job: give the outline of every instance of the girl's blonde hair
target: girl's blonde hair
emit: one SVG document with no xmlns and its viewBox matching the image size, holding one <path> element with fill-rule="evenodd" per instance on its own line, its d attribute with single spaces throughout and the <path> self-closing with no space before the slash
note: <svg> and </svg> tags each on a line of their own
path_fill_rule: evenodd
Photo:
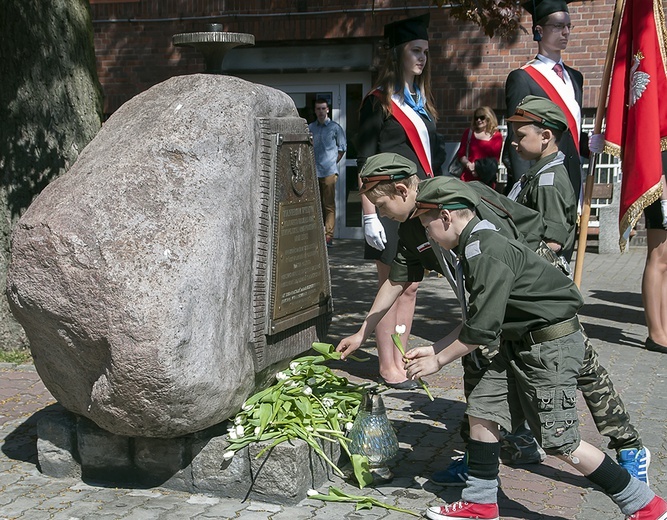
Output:
<svg viewBox="0 0 667 520">
<path fill-rule="evenodd" d="M 475 129 L 476 116 L 479 114 L 483 114 L 486 118 L 486 124 L 485 131 L 492 135 L 498 130 L 498 121 L 496 116 L 493 110 L 488 106 L 481 106 L 476 109 L 473 113 L 471 123 L 471 129 Z"/>
</svg>

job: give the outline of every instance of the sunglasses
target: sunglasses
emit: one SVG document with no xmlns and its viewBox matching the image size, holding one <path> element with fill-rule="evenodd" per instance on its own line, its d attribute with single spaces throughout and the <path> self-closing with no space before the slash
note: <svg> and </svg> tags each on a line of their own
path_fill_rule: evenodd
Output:
<svg viewBox="0 0 667 520">
<path fill-rule="evenodd" d="M 475 118 L 475 120 L 486 120 L 486 117 L 482 115 L 476 115 Z"/>
</svg>

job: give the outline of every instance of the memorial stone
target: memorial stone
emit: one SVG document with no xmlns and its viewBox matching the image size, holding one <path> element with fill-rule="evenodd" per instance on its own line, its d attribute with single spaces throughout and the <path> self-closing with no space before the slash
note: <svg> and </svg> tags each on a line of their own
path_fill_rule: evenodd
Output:
<svg viewBox="0 0 667 520">
<path fill-rule="evenodd" d="M 305 121 L 299 117 L 292 101 L 284 92 L 229 76 L 200 74 L 171 78 L 128 101 L 105 124 L 69 172 L 46 187 L 15 226 L 7 289 L 11 308 L 29 338 L 36 368 L 48 389 L 67 410 L 89 419 L 112 434 L 124 436 L 172 438 L 203 430 L 234 415 L 248 396 L 272 380 L 274 373 L 325 335 L 332 311 L 330 282 L 312 147 Z"/>
</svg>

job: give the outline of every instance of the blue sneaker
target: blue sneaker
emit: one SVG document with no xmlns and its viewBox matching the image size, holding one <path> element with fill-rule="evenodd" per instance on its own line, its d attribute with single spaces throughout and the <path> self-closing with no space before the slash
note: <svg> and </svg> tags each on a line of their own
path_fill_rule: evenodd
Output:
<svg viewBox="0 0 667 520">
<path fill-rule="evenodd" d="M 620 466 L 624 468 L 629 472 L 631 476 L 649 485 L 648 470 L 651 459 L 650 451 L 644 447 L 640 450 L 634 449 L 623 449 L 618 452 L 617 460 Z"/>
<path fill-rule="evenodd" d="M 437 485 L 450 486 L 465 486 L 468 476 L 467 454 L 462 457 L 452 462 L 447 469 L 436 472 L 430 477 L 430 481 Z"/>
</svg>

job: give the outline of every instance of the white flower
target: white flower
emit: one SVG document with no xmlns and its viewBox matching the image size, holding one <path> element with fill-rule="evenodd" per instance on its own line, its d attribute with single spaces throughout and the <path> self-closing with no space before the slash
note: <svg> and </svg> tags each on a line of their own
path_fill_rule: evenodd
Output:
<svg viewBox="0 0 667 520">
<path fill-rule="evenodd" d="M 255 436 L 259 435 L 259 434 L 261 430 L 261 429 L 258 425 L 254 430 L 254 434 Z"/>
<path fill-rule="evenodd" d="M 310 488 L 307 492 L 307 496 L 312 496 L 321 494 L 316 490 Z"/>
<path fill-rule="evenodd" d="M 236 433 L 235 429 L 230 429 L 228 432 L 229 438 L 233 440 L 239 439 Z"/>
<path fill-rule="evenodd" d="M 303 390 L 303 394 L 306 395 L 312 395 L 312 388 L 308 386 L 305 386 Z"/>
<path fill-rule="evenodd" d="M 341 412 L 338 413 L 338 418 L 340 419 L 344 418 L 344 414 Z"/>
<path fill-rule="evenodd" d="M 276 379 L 280 381 L 281 380 L 285 380 L 289 378 L 289 376 L 283 372 L 278 372 L 276 375 Z"/>
<path fill-rule="evenodd" d="M 299 367 L 299 363 L 295 362 L 291 362 L 289 366 L 290 370 L 293 372 L 297 371 L 298 367 Z"/>
<path fill-rule="evenodd" d="M 329 408 L 333 406 L 334 406 L 334 400 L 330 398 L 326 397 L 324 399 L 323 397 L 322 403 L 324 406 Z"/>
<path fill-rule="evenodd" d="M 347 431 L 351 431 L 353 427 L 353 423 L 351 422 L 347 422 L 345 426 L 345 427 Z"/>
<path fill-rule="evenodd" d="M 402 324 L 400 325 L 396 325 L 395 330 L 396 333 L 400 335 L 405 333 L 407 328 L 406 325 Z"/>
<path fill-rule="evenodd" d="M 286 381 L 284 385 L 287 388 L 291 388 L 299 385 L 294 381 L 290 379 Z"/>
<path fill-rule="evenodd" d="M 236 433 L 239 438 L 243 437 L 244 435 L 244 429 L 243 425 L 237 425 L 236 428 Z"/>
<path fill-rule="evenodd" d="M 238 425 L 242 424 L 243 420 L 244 419 L 240 416 L 236 416 L 234 420 L 234 424 L 237 425 Z"/>
<path fill-rule="evenodd" d="M 245 401 L 242 406 L 242 410 L 246 412 L 248 412 L 253 410 L 253 406 L 252 405 L 248 405 Z"/>
<path fill-rule="evenodd" d="M 231 451 L 226 451 L 223 455 L 223 459 L 226 461 L 231 460 L 234 456 L 235 452 L 230 450 Z"/>
</svg>

